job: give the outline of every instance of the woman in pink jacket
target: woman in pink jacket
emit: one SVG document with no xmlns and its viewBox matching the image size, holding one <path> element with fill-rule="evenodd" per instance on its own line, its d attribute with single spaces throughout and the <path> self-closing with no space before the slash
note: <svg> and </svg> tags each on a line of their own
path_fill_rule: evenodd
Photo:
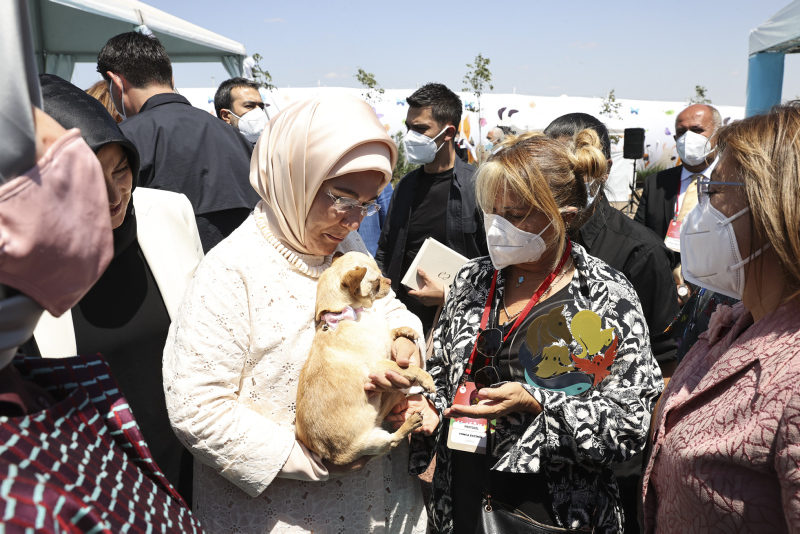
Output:
<svg viewBox="0 0 800 534">
<path fill-rule="evenodd" d="M 698 206 L 685 218 L 681 234 L 683 273 L 688 281 L 743 301 L 733 307 L 721 306 L 711 317 L 709 328 L 686 356 L 663 394 L 655 422 L 653 450 L 644 476 L 645 522 L 646 532 L 800 532 L 800 297 L 800 101 L 774 108 L 770 113 L 734 123 L 719 131 L 720 160 L 709 181 L 698 182 Z"/>
</svg>

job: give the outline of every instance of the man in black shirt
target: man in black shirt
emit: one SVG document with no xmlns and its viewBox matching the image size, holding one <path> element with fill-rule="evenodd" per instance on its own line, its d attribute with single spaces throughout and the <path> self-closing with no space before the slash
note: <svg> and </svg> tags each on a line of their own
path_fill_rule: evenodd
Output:
<svg viewBox="0 0 800 534">
<path fill-rule="evenodd" d="M 172 191 L 186 195 L 193 207 L 203 248 L 205 253 L 227 236 L 245 220 L 260 198 L 248 181 L 251 145 L 236 129 L 206 112 L 193 107 L 186 98 L 174 92 L 171 62 L 164 48 L 156 38 L 136 32 L 130 32 L 111 37 L 98 56 L 97 70 L 109 84 L 112 101 L 116 109 L 125 120 L 119 125 L 122 132 L 138 149 L 140 156 L 139 186 Z"/>
<path fill-rule="evenodd" d="M 603 192 L 604 183 L 586 184 L 590 204 L 573 220 L 570 238 L 584 247 L 587 253 L 602 260 L 625 276 L 637 292 L 648 327 L 652 352 L 659 364 L 666 385 L 675 369 L 677 344 L 667 328 L 679 312 L 676 288 L 670 267 L 674 261 L 673 253 L 652 230 L 631 220 L 618 210 L 611 207 Z M 637 519 L 637 506 L 641 499 L 639 484 L 642 461 L 640 454 L 627 461 L 612 466 L 617 480 L 625 516 L 625 533 L 635 533 L 640 531 Z M 574 135 L 586 128 L 594 129 L 600 138 L 610 168 L 611 164 L 610 141 L 606 126 L 593 116 L 582 113 L 572 113 L 556 119 L 543 131 L 550 137 L 571 143 Z"/>
<path fill-rule="evenodd" d="M 399 284 L 427 237 L 432 238 L 470 259 L 488 254 L 481 213 L 475 202 L 475 168 L 456 158 L 454 140 L 461 119 L 462 103 L 458 96 L 442 84 L 431 83 L 423 86 L 407 99 L 409 108 L 406 120 L 408 131 L 404 141 L 409 162 L 423 165 L 402 178 L 398 184 L 388 209 L 378 246 L 376 260 L 384 275 L 392 280 L 392 287 L 402 302 L 421 319 L 425 331 L 430 330 L 438 307 L 445 300 L 442 284 L 421 273 L 425 284 L 420 290 L 410 290 Z"/>
</svg>

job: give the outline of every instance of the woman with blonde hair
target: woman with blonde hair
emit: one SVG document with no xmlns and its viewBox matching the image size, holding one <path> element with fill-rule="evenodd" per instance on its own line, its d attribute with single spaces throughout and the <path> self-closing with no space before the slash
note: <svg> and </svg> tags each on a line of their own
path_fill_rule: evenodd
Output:
<svg viewBox="0 0 800 534">
<path fill-rule="evenodd" d="M 489 256 L 468 262 L 457 275 L 434 335 L 434 355 L 428 366 L 438 388 L 433 401 L 410 397 L 405 410 L 392 418 L 396 426 L 408 414 L 422 410 L 431 437 L 416 435 L 412 441 L 412 468 L 423 472 L 436 452 L 430 514 L 434 533 L 503 531 L 560 532 L 587 529 L 608 533 L 621 531 L 622 516 L 616 484 L 608 464 L 628 459 L 643 447 L 650 413 L 661 388 L 661 375 L 650 350 L 647 328 L 636 293 L 624 277 L 568 239 L 568 227 L 587 202 L 587 182 L 605 176 L 606 164 L 596 132 L 587 129 L 577 134 L 573 148 L 537 133 L 506 140 L 478 173 L 477 184 L 478 201 L 484 212 Z M 484 424 L 496 419 L 496 431 L 487 433 Z M 522 521 L 525 525 L 509 525 L 503 520 Z"/>
<path fill-rule="evenodd" d="M 646 532 L 794 532 L 800 530 L 800 429 L 800 216 L 800 102 L 796 101 L 724 127 L 717 133 L 720 159 L 710 178 L 697 183 L 698 204 L 684 220 L 681 236 L 683 275 L 692 283 L 742 301 L 734 306 L 719 306 L 710 319 L 709 328 L 685 356 L 659 402 L 652 453 L 644 476 L 645 524 Z"/>
<path fill-rule="evenodd" d="M 208 532 L 350 532 L 425 533 L 426 523 L 419 481 L 408 474 L 408 448 L 404 445 L 364 466 L 364 459 L 349 466 L 336 466 L 320 460 L 295 438 L 295 407 L 298 377 L 310 350 L 315 330 L 315 303 L 318 277 L 330 265 L 334 252 L 368 251 L 356 231 L 364 216 L 374 216 L 378 194 L 388 184 L 397 155 L 396 146 L 365 102 L 352 96 L 336 95 L 301 101 L 284 109 L 270 121 L 255 147 L 249 179 L 262 198 L 250 218 L 204 257 L 191 283 L 169 335 L 164 353 L 164 387 L 171 421 L 177 437 L 195 454 L 194 510 Z M 374 302 L 373 312 L 384 314 L 391 328 L 410 327 L 422 338 L 421 323 L 391 294 Z M 397 338 L 392 349 L 398 363 L 411 358 L 420 363 L 420 348 L 407 338 Z"/>
</svg>

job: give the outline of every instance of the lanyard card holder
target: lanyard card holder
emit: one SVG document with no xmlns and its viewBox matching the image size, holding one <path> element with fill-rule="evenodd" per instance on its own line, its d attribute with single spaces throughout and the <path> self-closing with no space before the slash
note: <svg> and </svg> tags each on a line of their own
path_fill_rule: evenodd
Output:
<svg viewBox="0 0 800 534">
<path fill-rule="evenodd" d="M 473 453 L 486 454 L 489 433 L 494 433 L 495 429 L 494 421 L 489 422 L 485 419 L 479 418 L 459 417 L 461 418 L 451 418 L 449 423 L 447 445 L 450 449 Z M 453 404 L 471 405 L 477 402 L 477 390 L 474 382 L 468 381 L 459 385 Z"/>
</svg>

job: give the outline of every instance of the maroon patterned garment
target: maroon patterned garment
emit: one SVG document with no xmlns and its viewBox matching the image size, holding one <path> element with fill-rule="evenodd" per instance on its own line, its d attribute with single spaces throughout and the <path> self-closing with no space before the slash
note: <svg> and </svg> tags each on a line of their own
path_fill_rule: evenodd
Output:
<svg viewBox="0 0 800 534">
<path fill-rule="evenodd" d="M 704 333 L 684 359 L 664 392 L 655 426 L 653 451 L 644 475 L 645 531 L 658 533 L 730 532 L 775 533 L 800 531 L 800 305 L 792 302 L 784 305 L 756 323 L 740 302 L 732 308 L 720 306 L 711 318 L 708 332 Z"/>
<path fill-rule="evenodd" d="M 57 402 L 41 412 L 18 417 L 0 417 L 0 519 L 6 532 L 36 531 L 41 532 L 202 532 L 202 527 L 153 461 L 134 418 L 105 361 L 99 355 L 64 359 L 17 358 L 14 363 L 24 379 L 43 387 Z"/>
</svg>

